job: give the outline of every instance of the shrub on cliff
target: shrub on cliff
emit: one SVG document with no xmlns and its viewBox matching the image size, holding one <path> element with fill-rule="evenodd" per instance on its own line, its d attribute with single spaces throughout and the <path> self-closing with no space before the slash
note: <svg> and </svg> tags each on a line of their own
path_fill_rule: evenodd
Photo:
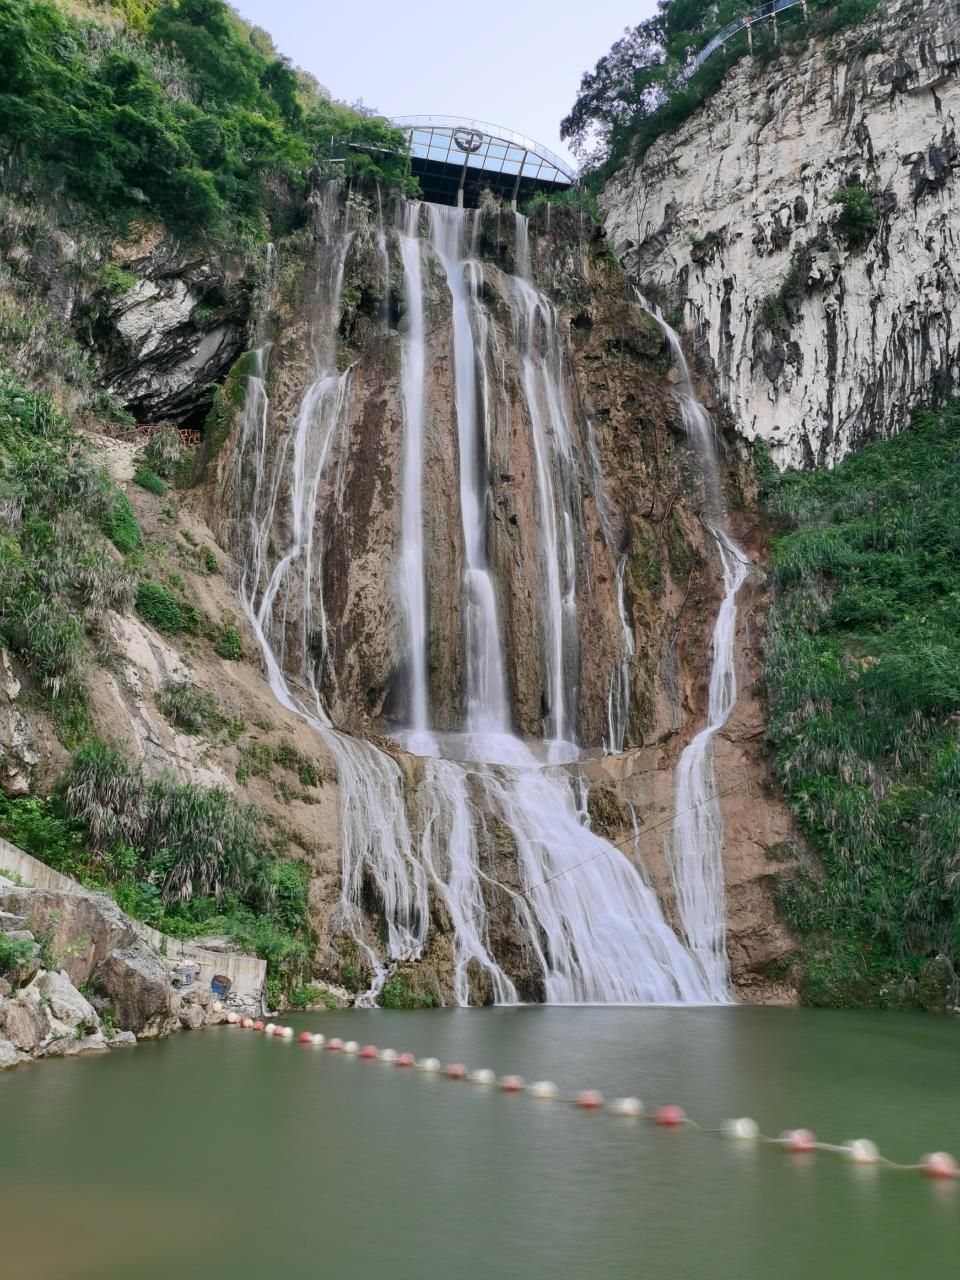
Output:
<svg viewBox="0 0 960 1280">
<path fill-rule="evenodd" d="M 331 138 L 343 149 L 349 140 L 361 149 L 347 149 L 337 172 L 368 173 L 390 188 L 409 185 L 409 163 L 403 136 L 388 124 L 331 101 L 279 57 L 263 33 L 255 33 L 220 0 L 176 0 L 115 6 L 133 23 L 133 30 L 72 15 L 52 0 L 0 0 L 0 140 L 6 140 L 29 171 L 62 187 L 110 228 L 149 211 L 179 233 L 265 236 L 289 216 L 290 195 L 305 191 L 308 171 L 331 158 Z"/>
<path fill-rule="evenodd" d="M 943 1001 L 949 982 L 931 982 L 931 973 L 960 969 L 960 667 L 960 401 L 940 413 L 919 415 L 911 429 L 848 458 L 836 469 L 764 479 L 771 507 L 791 529 L 774 540 L 770 568 L 776 596 L 766 644 L 765 675 L 770 705 L 769 733 L 777 752 L 776 767 L 788 799 L 820 862 L 784 885 L 784 906 L 806 941 L 805 997 L 817 1003 Z"/>
</svg>

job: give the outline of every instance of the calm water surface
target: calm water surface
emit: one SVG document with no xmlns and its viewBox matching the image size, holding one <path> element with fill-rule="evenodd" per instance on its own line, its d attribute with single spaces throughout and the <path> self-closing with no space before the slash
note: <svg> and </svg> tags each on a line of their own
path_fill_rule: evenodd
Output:
<svg viewBox="0 0 960 1280">
<path fill-rule="evenodd" d="M 589 1113 L 222 1028 L 87 1061 L 51 1062 L 0 1076 L 0 1253 L 3 1275 L 20 1280 L 258 1280 L 272 1276 L 468 1280 L 650 1277 L 667 1280 L 818 1280 L 960 1275 L 960 1184 L 935 1184 L 918 1175 L 852 1167 L 825 1153 L 799 1160 L 778 1150 Z M 348 1012 L 289 1019 L 296 1027 L 558 1082 L 565 1091 L 594 1086 L 609 1096 L 636 1093 L 650 1106 L 676 1100 L 704 1124 L 750 1114 L 768 1134 L 805 1124 L 828 1142 L 871 1136 L 890 1157 L 910 1162 L 932 1148 L 960 1151 L 960 1019 L 771 1009 L 580 1009 Z"/>
</svg>

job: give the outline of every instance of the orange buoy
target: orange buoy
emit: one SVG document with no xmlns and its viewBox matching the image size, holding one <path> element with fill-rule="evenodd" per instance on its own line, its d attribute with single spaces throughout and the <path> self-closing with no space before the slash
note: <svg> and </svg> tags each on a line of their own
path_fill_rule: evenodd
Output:
<svg viewBox="0 0 960 1280">
<path fill-rule="evenodd" d="M 505 1092 L 512 1093 L 523 1091 L 525 1084 L 524 1077 L 517 1075 L 505 1075 L 499 1082 L 500 1089 Z"/>
<path fill-rule="evenodd" d="M 931 1178 L 944 1179 L 957 1179 L 960 1175 L 960 1168 L 956 1159 L 948 1152 L 935 1152 L 924 1156 L 921 1162 L 925 1174 Z"/>
<path fill-rule="evenodd" d="M 816 1147 L 816 1138 L 812 1131 L 805 1129 L 788 1130 L 781 1136 L 779 1140 L 787 1150 L 793 1153 L 805 1154 L 814 1151 Z"/>
<path fill-rule="evenodd" d="M 462 1079 L 466 1077 L 467 1073 L 467 1069 L 465 1065 L 458 1063 L 454 1063 L 448 1065 L 445 1069 L 445 1075 L 451 1079 Z"/>
<path fill-rule="evenodd" d="M 407 1052 L 403 1052 L 398 1055 L 395 1061 L 395 1066 L 405 1068 L 411 1068 L 414 1064 L 414 1054 Z"/>
<path fill-rule="evenodd" d="M 593 1090 L 585 1090 L 579 1092 L 575 1095 L 574 1104 L 577 1108 L 590 1110 L 594 1110 L 602 1108 L 604 1104 L 603 1096 L 600 1092 Z"/>
<path fill-rule="evenodd" d="M 327 1041 L 327 1049 L 333 1051 L 340 1051 L 343 1047 L 343 1041 L 338 1038 L 332 1038 Z"/>
<path fill-rule="evenodd" d="M 669 1104 L 659 1107 L 654 1113 L 653 1120 L 656 1125 L 663 1127 L 678 1127 L 683 1125 L 686 1120 L 685 1112 L 679 1105 Z"/>
<path fill-rule="evenodd" d="M 377 1055 L 377 1048 L 373 1044 L 364 1046 L 360 1051 L 359 1057 L 363 1059 L 370 1060 L 376 1059 Z"/>
<path fill-rule="evenodd" d="M 304 1044 L 312 1044 L 312 1034 L 304 1030 L 297 1038 L 299 1043 Z"/>
</svg>

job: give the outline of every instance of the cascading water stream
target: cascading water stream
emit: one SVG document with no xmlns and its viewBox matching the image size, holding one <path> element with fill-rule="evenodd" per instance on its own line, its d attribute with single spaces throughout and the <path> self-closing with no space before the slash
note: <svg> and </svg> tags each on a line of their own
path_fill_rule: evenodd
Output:
<svg viewBox="0 0 960 1280">
<path fill-rule="evenodd" d="M 399 239 L 403 269 L 406 328 L 402 340 L 401 378 L 404 419 L 401 561 L 401 598 L 407 622 L 410 705 L 410 732 L 403 740 L 413 754 L 433 755 L 433 741 L 428 732 L 428 670 L 426 592 L 424 567 L 422 486 L 425 397 L 424 368 L 424 311 L 420 242 L 417 229 L 421 206 L 417 201 L 402 206 L 403 224 Z"/>
<path fill-rule="evenodd" d="M 725 901 L 723 867 L 723 823 L 714 768 L 713 740 L 730 716 L 737 698 L 736 656 L 737 594 L 751 571 L 748 558 L 726 531 L 713 426 L 710 416 L 694 394 L 689 368 L 679 337 L 658 311 L 638 295 L 641 306 L 655 319 L 668 341 L 679 377 L 674 391 L 686 431 L 701 460 L 705 495 L 704 522 L 716 542 L 722 566 L 724 594 L 713 631 L 711 671 L 706 725 L 684 749 L 676 768 L 674 792 L 674 821 L 667 852 L 677 905 L 687 943 L 700 968 L 712 1002 L 729 1001 L 729 970 L 725 941 Z"/>
<path fill-rule="evenodd" d="M 421 953 L 429 923 L 426 876 L 414 850 L 406 813 L 401 772 L 392 759 L 369 744 L 335 731 L 321 702 L 316 667 L 309 654 L 309 638 L 314 630 L 314 598 L 319 612 L 323 654 L 327 657 L 326 624 L 322 593 L 322 559 L 313 554 L 318 530 L 322 544 L 323 512 L 318 500 L 322 483 L 332 484 L 332 454 L 346 417 L 351 371 L 336 372 L 334 342 L 346 259 L 352 237 L 348 228 L 337 229 L 337 189 L 332 185 L 322 193 L 313 346 L 316 374 L 303 396 L 295 421 L 281 436 L 271 458 L 268 435 L 271 408 L 265 382 L 268 347 L 253 352 L 238 440 L 237 476 L 253 476 L 251 496 L 238 484 L 238 508 L 246 502 L 249 513 L 239 591 L 242 605 L 261 648 L 272 693 L 283 706 L 304 718 L 326 743 L 335 760 L 339 782 L 341 862 L 340 918 L 376 977 L 365 1002 L 372 1003 L 388 973 L 366 935 L 361 904 L 365 879 L 372 879 L 384 908 L 387 956 L 393 960 Z M 270 553 L 277 531 L 281 499 L 289 493 L 287 547 L 271 568 Z M 295 662 L 286 650 L 285 633 L 291 617 L 299 617 L 300 642 Z M 292 667 L 304 694 L 294 690 L 285 672 Z"/>
<path fill-rule="evenodd" d="M 410 831 L 401 769 L 389 755 L 334 728 L 320 696 L 321 683 L 337 686 L 322 587 L 325 538 L 342 507 L 352 371 L 337 372 L 335 339 L 351 231 L 339 218 L 335 187 L 323 192 L 311 342 L 316 370 L 287 430 L 270 432 L 272 409 L 266 387 L 267 343 L 251 356 L 236 468 L 237 520 L 244 546 L 240 599 L 261 647 L 271 688 L 280 703 L 304 718 L 327 744 L 337 767 L 340 800 L 341 884 L 340 920 L 376 977 L 362 1003 L 373 1003 L 394 961 L 420 956 L 428 938 L 430 880 L 443 899 L 453 934 L 454 998 L 468 1004 L 480 969 L 498 1003 L 517 1002 L 518 990 L 492 954 L 491 895 L 499 923 L 512 928 L 538 988 L 549 1002 L 690 1002 L 710 998 L 703 975 L 662 917 L 657 898 L 621 851 L 590 830 L 579 781 L 566 769 L 544 766 L 537 753 L 512 733 L 495 584 L 487 553 L 493 386 L 507 399 L 507 364 L 496 350 L 496 328 L 482 301 L 483 272 L 474 247 L 479 214 L 430 207 L 426 242 L 418 209 L 406 207 L 398 238 L 407 300 L 402 356 L 404 428 L 399 572 L 408 639 L 410 729 L 424 753 L 424 778 L 411 810 L 419 815 L 420 841 Z M 529 279 L 507 282 L 522 345 L 520 382 L 537 463 L 537 501 L 553 522 L 541 545 L 541 560 L 556 573 L 545 594 L 554 665 L 546 676 L 546 756 L 573 747 L 577 694 L 575 558 L 581 496 L 564 390 L 562 351 L 553 309 Z M 423 527 L 423 468 L 426 395 L 423 255 L 431 253 L 445 273 L 451 304 L 463 573 L 461 588 L 465 701 L 463 734 L 439 734 L 431 727 Z M 506 832 L 522 890 L 507 897 L 483 868 L 495 827 Z M 371 937 L 362 904 L 371 890 L 383 914 L 386 965 Z"/>
<path fill-rule="evenodd" d="M 487 557 L 488 455 L 490 446 L 488 340 L 491 327 L 481 301 L 482 267 L 471 254 L 479 215 L 452 208 L 430 206 L 430 247 L 444 270 L 451 301 L 455 407 L 458 433 L 460 513 L 465 567 L 462 588 L 466 682 L 465 733 L 435 736 L 436 749 L 450 758 L 426 760 L 424 857 L 454 922 L 455 995 L 460 1003 L 469 1002 L 471 964 L 488 973 L 498 1003 L 516 1002 L 517 990 L 491 956 L 479 841 L 493 816 L 510 832 L 524 892 L 511 903 L 514 919 L 540 974 L 545 999 L 550 1002 L 662 1002 L 702 1000 L 706 995 L 694 965 L 664 920 L 655 896 L 622 852 L 589 830 L 573 777 L 566 770 L 546 768 L 529 747 L 511 733 L 494 584 Z M 564 615 L 576 625 L 575 605 L 572 431 L 564 407 L 559 339 L 552 308 L 527 280 L 513 279 L 525 331 L 525 398 L 538 461 L 540 503 L 552 522 L 543 547 L 543 560 L 556 571 L 547 593 L 547 608 L 553 610 L 554 668 L 548 679 L 558 705 L 545 748 L 556 751 L 556 729 L 565 726 L 563 657 Z M 528 263 L 524 222 L 519 261 Z M 404 284 L 412 288 L 415 273 L 408 269 Z"/>
<path fill-rule="evenodd" d="M 517 276 L 512 281 L 518 344 L 521 351 L 521 389 L 531 428 L 542 538 L 541 558 L 544 575 L 544 626 L 547 675 L 547 718 L 545 728 L 552 761 L 573 760 L 577 756 L 572 712 L 576 704 L 575 676 L 577 635 L 576 571 L 571 514 L 575 465 L 573 453 L 572 432 L 563 389 L 563 355 L 553 305 L 529 282 L 530 260 L 527 218 L 518 213 L 515 218 Z"/>
<path fill-rule="evenodd" d="M 620 754 L 624 749 L 629 722 L 630 706 L 630 664 L 635 655 L 635 642 L 632 628 L 627 614 L 624 595 L 624 578 L 627 561 L 624 555 L 618 561 L 615 572 L 615 580 L 618 614 L 621 627 L 620 658 L 611 675 L 611 682 L 608 697 L 608 735 L 604 747 L 606 754 Z"/>
</svg>

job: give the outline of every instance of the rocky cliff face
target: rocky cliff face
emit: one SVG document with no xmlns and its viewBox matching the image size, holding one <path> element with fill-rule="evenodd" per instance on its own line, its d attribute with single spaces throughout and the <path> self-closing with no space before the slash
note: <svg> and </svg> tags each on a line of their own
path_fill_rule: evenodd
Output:
<svg viewBox="0 0 960 1280">
<path fill-rule="evenodd" d="M 955 390 L 960 372 L 960 334 L 953 318 L 960 296 L 957 114 L 960 110 L 960 6 L 923 0 L 896 0 L 883 20 L 794 52 L 763 68 L 747 58 L 730 72 L 718 93 L 674 134 L 659 138 L 637 165 L 622 168 L 602 197 L 608 235 L 633 276 L 663 289 L 714 374 L 719 394 L 745 437 L 765 439 L 779 465 L 831 464 L 868 438 L 890 433 L 904 424 L 914 407 Z M 869 190 L 878 222 L 859 243 L 844 232 L 837 193 L 856 184 Z"/>
<path fill-rule="evenodd" d="M 699 519 L 703 500 L 672 392 L 669 354 L 659 328 L 640 310 L 592 227 L 554 209 L 531 221 L 530 275 L 553 301 L 563 353 L 563 390 L 575 428 L 570 540 L 575 547 L 577 596 L 577 729 L 582 745 L 598 756 L 610 732 L 610 689 L 623 662 L 627 691 L 626 753 L 586 767 L 592 822 L 651 873 L 669 909 L 672 891 L 662 852 L 671 810 L 673 769 L 683 747 L 703 724 L 710 667 L 710 636 L 723 588 L 715 544 Z M 267 437 L 261 455 L 244 455 L 243 401 L 234 399 L 230 429 L 208 471 L 201 499 L 206 517 L 239 566 L 247 561 L 251 536 L 270 549 L 275 563 L 300 539 L 312 538 L 310 580 L 275 598 L 273 616 L 283 640 L 273 647 L 296 691 L 313 674 L 333 723 L 361 733 L 391 733 L 409 722 L 407 648 L 399 564 L 403 462 L 402 341 L 410 321 L 400 279 L 396 233 L 353 200 L 337 331 L 344 403 L 310 510 L 313 529 L 297 531 L 291 500 L 295 474 L 273 493 L 272 470 L 294 448 L 292 428 L 305 408 L 316 416 L 312 450 L 324 433 L 313 341 L 331 231 L 329 208 L 318 207 L 315 231 L 277 248 L 271 304 L 263 325 L 268 410 L 255 427 Z M 479 218 L 473 241 L 483 268 L 482 305 L 488 328 L 490 518 L 488 554 L 499 589 L 513 724 L 520 735 L 541 737 L 544 711 L 544 625 L 534 458 L 512 299 L 518 250 L 513 215 L 492 209 Z M 428 595 L 430 700 L 437 729 L 463 725 L 461 578 L 457 445 L 450 298 L 445 277 L 424 249 L 426 410 L 423 493 Z M 771 976 L 792 944 L 772 909 L 770 857 L 791 835 L 786 812 L 768 792 L 758 708 L 747 697 L 721 744 L 719 769 L 728 825 L 727 862 L 735 982 L 748 998 L 784 998 L 790 993 Z M 521 888 L 511 836 L 491 817 L 482 836 L 484 871 L 501 884 Z M 526 998 L 543 998 L 508 919 L 491 924 L 492 946 Z M 335 900 L 317 895 L 314 916 L 328 973 L 344 972 L 342 921 Z M 432 934 L 416 981 L 449 1000 L 452 968 L 448 937 Z M 414 841 L 421 839 L 424 765 L 389 748 L 401 765 Z M 379 890 L 371 877 L 363 901 L 376 919 Z M 750 607 L 742 616 L 745 653 L 756 627 Z M 315 629 L 321 600 L 326 632 L 309 631 L 308 595 Z M 441 903 L 430 900 L 437 925 L 449 924 Z M 257 534 L 248 520 L 253 509 L 268 518 Z M 739 677 L 748 689 L 753 672 L 746 656 Z M 477 975 L 471 998 L 491 995 Z M 318 456 L 305 459 L 307 484 Z M 624 620 L 633 652 L 624 655 Z M 257 479 L 271 490 L 266 506 Z"/>
</svg>

